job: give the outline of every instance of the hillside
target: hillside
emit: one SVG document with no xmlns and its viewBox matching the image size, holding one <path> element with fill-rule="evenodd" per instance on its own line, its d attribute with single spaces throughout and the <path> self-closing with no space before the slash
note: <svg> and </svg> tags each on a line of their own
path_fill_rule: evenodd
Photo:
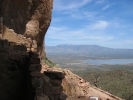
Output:
<svg viewBox="0 0 133 100">
<path fill-rule="evenodd" d="M 67 96 L 67 99 L 62 99 L 65 100 L 88 100 L 90 96 L 91 97 L 98 97 L 99 99 L 100 100 L 122 100 L 122 99 L 116 96 L 111 94 L 108 92 L 96 87 L 92 85 L 81 77 L 71 72 L 70 70 L 58 68 L 54 66 L 53 67 L 49 67 L 47 64 L 43 63 L 42 64 L 42 68 L 41 72 L 43 73 L 44 71 L 47 72 L 47 71 L 50 72 L 54 73 L 55 72 L 59 72 L 57 73 L 61 72 L 64 73 L 65 77 L 62 81 L 63 91 Z M 58 76 L 60 76 L 59 73 Z M 64 96 L 63 94 L 62 96 Z"/>
<path fill-rule="evenodd" d="M 124 99 L 129 100 L 133 100 L 133 73 L 123 70 L 113 70 L 115 71 L 99 72 L 94 72 L 84 73 L 83 77 L 88 81 L 91 83 L 89 84 L 95 85 L 95 86 L 111 93 Z"/>
</svg>

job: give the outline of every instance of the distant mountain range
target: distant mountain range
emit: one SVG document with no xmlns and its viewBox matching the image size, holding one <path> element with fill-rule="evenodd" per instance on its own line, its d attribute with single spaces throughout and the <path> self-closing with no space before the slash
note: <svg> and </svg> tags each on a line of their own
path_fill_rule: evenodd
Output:
<svg viewBox="0 0 133 100">
<path fill-rule="evenodd" d="M 59 45 L 55 46 L 45 46 L 46 53 L 49 54 L 54 54 L 59 55 L 57 54 L 64 55 L 71 54 L 75 55 L 73 54 L 79 55 L 91 57 L 96 57 L 111 58 L 133 58 L 133 49 L 118 49 L 103 47 L 96 45 Z"/>
</svg>

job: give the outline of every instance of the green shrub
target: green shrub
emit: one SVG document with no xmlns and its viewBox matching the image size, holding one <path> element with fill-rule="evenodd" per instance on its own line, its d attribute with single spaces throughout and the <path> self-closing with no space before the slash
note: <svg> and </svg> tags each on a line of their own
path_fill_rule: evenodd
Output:
<svg viewBox="0 0 133 100">
<path fill-rule="evenodd" d="M 51 67 L 56 67 L 58 66 L 46 57 L 45 58 L 43 61 L 44 63 Z"/>
</svg>

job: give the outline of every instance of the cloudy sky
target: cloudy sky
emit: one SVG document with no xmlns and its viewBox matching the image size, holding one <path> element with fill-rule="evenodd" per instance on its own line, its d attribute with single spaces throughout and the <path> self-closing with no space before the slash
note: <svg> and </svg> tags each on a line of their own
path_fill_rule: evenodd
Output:
<svg viewBox="0 0 133 100">
<path fill-rule="evenodd" d="M 133 0 L 54 0 L 54 4 L 52 18 L 51 24 L 45 38 L 45 45 L 52 46 L 63 44 L 78 45 L 98 45 L 106 47 L 117 48 L 128 48 L 133 49 Z"/>
</svg>

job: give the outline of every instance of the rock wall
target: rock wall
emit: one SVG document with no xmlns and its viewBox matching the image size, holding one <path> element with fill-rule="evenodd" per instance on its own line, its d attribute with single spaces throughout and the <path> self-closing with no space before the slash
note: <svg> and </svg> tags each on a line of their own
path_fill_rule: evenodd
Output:
<svg viewBox="0 0 133 100">
<path fill-rule="evenodd" d="M 43 47 L 44 37 L 49 26 L 50 25 L 51 17 L 52 6 L 53 0 L 4 0 L 0 0 L 0 100 L 65 100 L 66 96 L 63 92 L 63 88 L 61 84 L 64 77 L 64 74 L 61 72 L 52 71 L 52 72 L 48 71 L 41 73 L 42 65 L 39 63 L 41 63 L 41 59 L 44 55 L 44 51 Z"/>
<path fill-rule="evenodd" d="M 64 74 L 62 72 L 56 71 L 46 71 L 41 73 L 42 67 L 39 56 L 35 53 L 31 51 L 29 53 L 27 50 L 26 46 L 22 44 L 20 44 L 22 45 L 11 42 L 6 41 L 8 40 L 1 40 L 0 38 L 0 100 L 66 100 L 65 95 L 63 94 L 62 79 L 64 78 Z"/>
<path fill-rule="evenodd" d="M 32 92 L 26 93 L 30 90 L 27 86 L 29 82 L 28 81 L 29 76 L 26 74 L 28 73 L 27 69 L 29 58 L 29 53 L 25 52 L 27 51 L 27 48 L 25 46 L 19 45 L 13 45 L 6 40 L 0 40 L 0 100 L 28 100 L 25 98 L 29 98 L 29 100 L 33 100 L 31 96 L 30 96 Z"/>
<path fill-rule="evenodd" d="M 25 35 L 25 37 L 29 37 L 37 41 L 37 51 L 40 56 L 41 57 L 45 56 L 44 49 L 44 37 L 50 24 L 51 18 L 52 8 L 53 4 L 53 0 L 19 0 L 0 0 L 0 17 L 1 17 L 3 21 L 3 25 L 4 25 L 10 29 L 12 29 L 16 32 L 14 33 Z"/>
<path fill-rule="evenodd" d="M 31 40 L 30 38 L 26 38 L 26 37 L 20 34 L 16 34 L 12 29 L 9 29 L 5 26 L 3 26 L 2 34 L 0 34 L 0 39 L 4 40 L 8 40 L 8 41 L 18 45 L 25 45 L 27 49 L 27 52 L 32 51 L 33 52 L 37 52 L 37 44 L 35 40 Z"/>
</svg>

